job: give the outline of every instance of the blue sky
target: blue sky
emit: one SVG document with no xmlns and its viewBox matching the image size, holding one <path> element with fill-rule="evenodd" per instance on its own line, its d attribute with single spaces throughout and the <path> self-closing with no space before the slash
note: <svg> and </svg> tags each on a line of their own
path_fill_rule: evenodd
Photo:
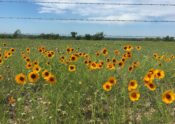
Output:
<svg viewBox="0 0 175 124">
<path fill-rule="evenodd" d="M 36 4 L 32 3 L 28 4 L 24 3 L 23 4 L 15 3 L 0 3 L 0 16 L 6 16 L 29 17 L 43 17 L 47 18 L 51 17 L 56 18 L 77 18 L 100 19 L 143 19 L 152 20 L 156 19 L 165 20 L 175 20 L 175 7 L 165 7 L 128 6 L 122 6 L 118 7 L 114 6 L 110 6 L 78 5 L 67 5 L 45 4 Z M 38 34 L 39 33 L 57 33 L 67 35 L 72 31 L 76 31 L 80 34 L 88 33 L 93 34 L 97 32 L 103 32 L 107 35 L 112 35 L 119 36 L 117 35 L 126 36 L 163 36 L 168 35 L 175 36 L 175 23 L 133 23 L 129 22 L 125 23 L 121 23 L 115 22 L 116 23 L 103 22 L 105 23 L 99 22 L 89 22 L 91 23 L 83 22 L 71 22 L 49 21 L 27 20 L 4 20 L 0 19 L 0 33 L 13 33 L 16 29 L 20 29 L 24 33 Z M 173 0 L 148 0 L 147 3 L 173 3 Z M 137 0 L 126 0 L 125 3 L 133 3 L 137 3 Z M 87 2 L 104 2 L 104 0 L 91 0 Z M 119 2 L 124 3 L 120 0 L 116 1 L 112 0 L 107 0 L 110 2 Z M 34 0 L 37 1 L 43 1 L 47 2 L 50 0 Z M 143 0 L 138 3 L 145 3 Z M 72 0 L 70 0 L 63 0 L 68 2 Z M 81 2 L 86 2 L 86 0 L 82 0 Z M 76 3 L 81 1 L 75 0 Z M 54 1 L 59 1 L 57 0 L 51 0 Z"/>
</svg>

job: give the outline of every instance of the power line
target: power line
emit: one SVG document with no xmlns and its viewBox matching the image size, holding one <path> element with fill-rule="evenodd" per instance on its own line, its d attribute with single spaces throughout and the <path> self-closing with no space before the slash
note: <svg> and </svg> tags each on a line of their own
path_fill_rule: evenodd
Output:
<svg viewBox="0 0 175 124">
<path fill-rule="evenodd" d="M 37 1 L 39 2 L 35 1 L 31 1 L 15 0 L 0 0 L 0 3 L 30 3 L 41 4 L 45 4 L 43 3 L 48 4 L 73 4 L 78 5 L 76 4 L 81 5 L 105 5 L 120 6 L 174 6 L 175 8 L 175 3 L 171 4 L 159 3 L 113 3 L 105 2 L 107 3 L 102 2 L 104 3 L 100 2 L 72 2 L 56 1 L 51 1 L 47 2 L 43 1 Z"/>
<path fill-rule="evenodd" d="M 72 21 L 76 22 L 74 21 L 89 22 L 138 22 L 151 23 L 149 22 L 156 23 L 175 23 L 175 20 L 133 20 L 117 19 L 93 19 L 77 18 L 52 18 L 36 17 L 2 17 L 1 15 L 0 19 L 7 19 L 22 20 L 34 20 L 49 21 Z"/>
</svg>

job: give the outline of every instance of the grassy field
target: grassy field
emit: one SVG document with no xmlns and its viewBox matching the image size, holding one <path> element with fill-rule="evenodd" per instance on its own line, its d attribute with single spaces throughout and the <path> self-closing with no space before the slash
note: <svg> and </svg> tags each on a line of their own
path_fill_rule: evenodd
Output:
<svg viewBox="0 0 175 124">
<path fill-rule="evenodd" d="M 175 123 L 175 105 L 174 101 L 175 81 L 175 43 L 171 42 L 153 42 L 149 41 L 145 42 L 93 41 L 65 41 L 16 39 L 18 40 L 0 39 L 0 52 L 2 56 L 0 64 L 0 123 L 4 124 L 8 123 L 13 124 L 71 124 L 153 124 L 171 124 Z M 29 76 L 32 71 L 39 77 L 36 81 L 32 81 Z M 43 76 L 43 71 L 47 70 L 52 75 L 52 79 Z M 27 64 L 31 63 L 31 67 L 26 68 Z M 136 82 L 132 88 L 131 81 Z M 24 78 L 19 78 L 21 73 L 23 74 Z M 109 81 L 109 78 L 113 79 L 113 83 Z M 70 65 L 74 66 L 71 69 Z M 10 48 L 14 48 L 14 51 Z M 37 69 L 33 67 L 39 67 Z"/>
</svg>

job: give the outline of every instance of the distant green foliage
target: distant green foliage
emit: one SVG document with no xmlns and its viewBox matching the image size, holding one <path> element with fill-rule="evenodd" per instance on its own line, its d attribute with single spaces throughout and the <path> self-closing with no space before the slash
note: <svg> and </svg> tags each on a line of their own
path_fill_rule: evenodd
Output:
<svg viewBox="0 0 175 124">
<path fill-rule="evenodd" d="M 89 34 L 85 34 L 85 39 L 87 40 L 91 40 L 92 38 L 93 37 Z"/>
<path fill-rule="evenodd" d="M 105 37 L 105 34 L 102 32 L 98 32 L 94 34 L 90 34 L 80 35 L 79 36 L 77 32 L 72 32 L 71 31 L 70 36 L 66 36 L 58 34 L 54 34 L 54 33 L 47 34 L 43 33 L 38 35 L 27 34 L 23 34 L 19 29 L 17 30 L 12 34 L 0 34 L 0 38 L 10 38 L 8 39 L 22 38 L 39 39 L 52 39 L 69 40 L 73 39 L 76 40 L 116 40 L 133 41 L 175 41 L 174 37 L 169 36 L 161 37 L 150 37 L 136 38 L 132 37 L 134 38 L 130 38 L 122 37 L 124 38 L 118 37 Z"/>
<path fill-rule="evenodd" d="M 77 34 L 77 32 L 71 32 L 71 34 L 72 38 L 76 38 Z"/>
<path fill-rule="evenodd" d="M 53 34 L 40 34 L 38 37 L 45 39 L 59 39 L 60 38 L 59 34 L 55 34 L 51 33 Z"/>
<path fill-rule="evenodd" d="M 100 33 L 97 33 L 94 35 L 92 37 L 93 40 L 100 40 L 104 39 L 104 33 L 102 32 L 98 32 Z"/>
<path fill-rule="evenodd" d="M 21 31 L 18 29 L 14 32 L 13 37 L 16 38 L 20 38 L 22 35 Z"/>
</svg>

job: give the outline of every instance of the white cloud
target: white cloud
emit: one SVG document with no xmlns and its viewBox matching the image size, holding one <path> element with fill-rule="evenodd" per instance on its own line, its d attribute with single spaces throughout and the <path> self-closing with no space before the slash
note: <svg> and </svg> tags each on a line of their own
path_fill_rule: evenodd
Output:
<svg viewBox="0 0 175 124">
<path fill-rule="evenodd" d="M 153 19 L 160 19 L 162 20 L 175 19 L 175 15 L 174 10 L 175 12 L 175 7 L 171 7 L 151 6 L 120 6 L 104 5 L 106 6 L 98 5 L 79 5 L 71 4 L 73 5 L 63 4 L 56 4 L 42 3 L 37 4 L 40 6 L 39 13 L 50 13 L 63 14 L 67 15 L 67 18 L 69 18 L 69 16 L 67 13 L 75 17 L 76 16 L 81 18 L 96 19 L 120 19 L 127 20 L 144 19 L 148 19 L 146 20 Z M 113 3 L 111 2 L 122 3 L 168 3 L 174 3 L 174 0 L 146 0 L 148 1 L 142 0 L 132 0 L 126 0 L 123 2 L 123 0 L 108 0 L 108 2 Z M 64 2 L 87 2 L 87 0 L 73 0 L 75 1 L 69 0 L 64 0 Z M 106 0 L 88 0 L 88 2 L 106 2 Z M 34 1 L 41 2 L 50 2 L 50 0 L 40 0 L 36 0 Z M 52 1 L 59 1 L 57 0 L 51 0 Z"/>
</svg>

